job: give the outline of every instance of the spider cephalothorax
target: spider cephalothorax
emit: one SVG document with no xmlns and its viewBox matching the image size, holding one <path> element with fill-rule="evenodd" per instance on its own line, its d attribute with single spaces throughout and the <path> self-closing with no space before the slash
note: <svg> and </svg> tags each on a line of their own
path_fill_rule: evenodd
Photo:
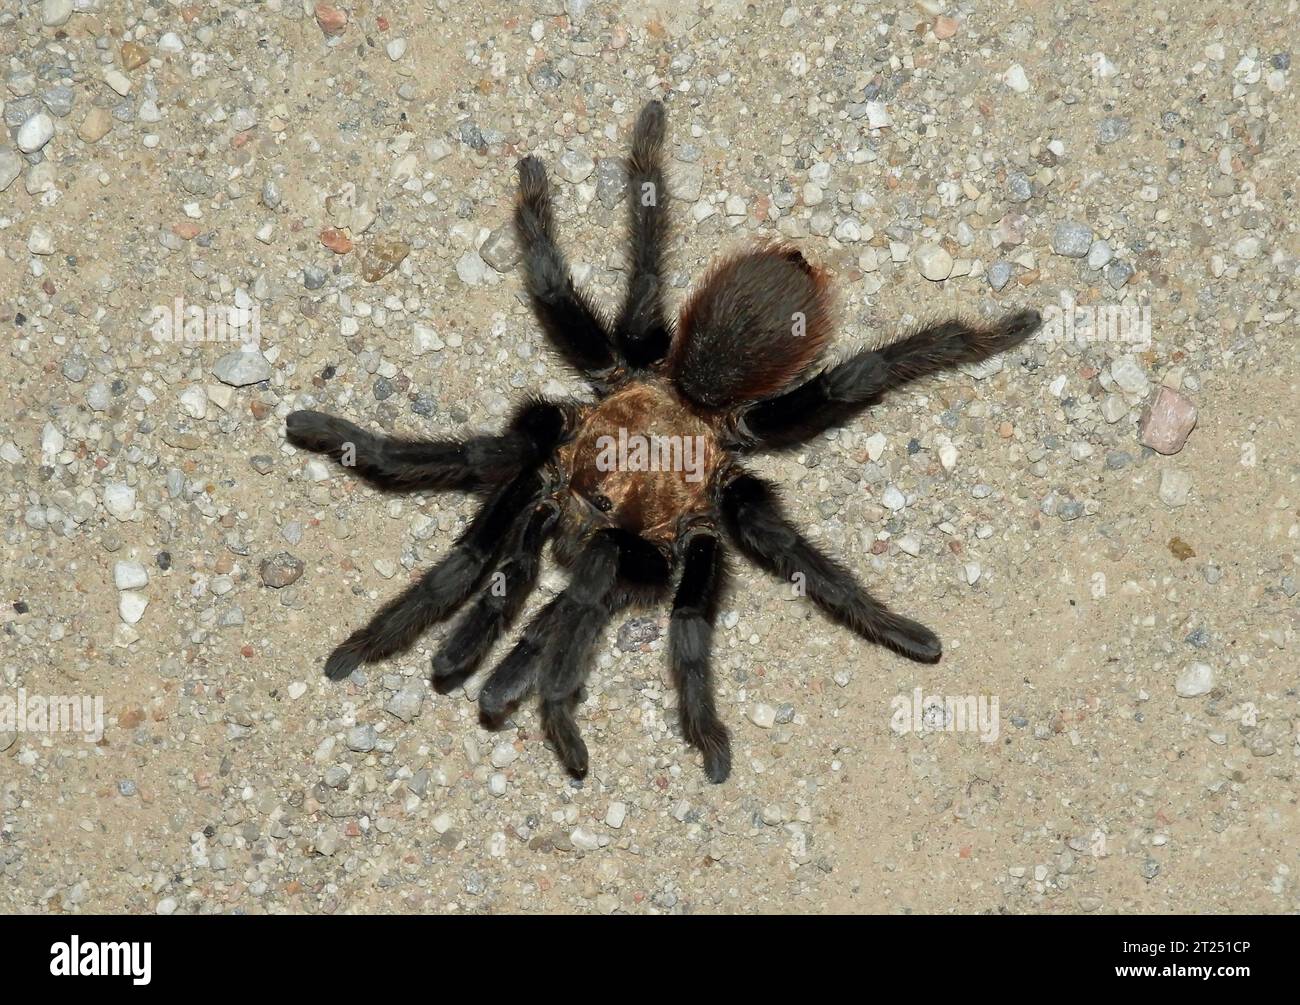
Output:
<svg viewBox="0 0 1300 1005">
<path fill-rule="evenodd" d="M 832 308 L 827 275 L 790 246 L 769 243 L 734 255 L 715 266 L 672 322 L 662 295 L 668 195 L 661 165 L 664 105 L 652 101 L 638 115 L 628 164 L 631 241 L 629 286 L 622 308 L 612 324 L 574 283 L 556 239 L 545 170 L 532 156 L 520 161 L 516 226 L 523 249 L 522 267 L 535 313 L 552 344 L 594 387 L 596 402 L 529 400 L 519 407 L 502 435 L 427 442 L 379 436 L 323 412 L 297 411 L 287 417 L 290 442 L 350 462 L 358 475 L 387 490 L 462 489 L 483 494 L 478 512 L 446 557 L 335 648 L 324 669 L 334 679 L 408 648 L 431 626 L 471 601 L 433 659 L 434 683 L 442 692 L 468 679 L 517 616 L 535 584 L 544 543 L 570 572 L 568 586 L 529 621 L 515 645 L 489 676 L 478 697 L 484 721 L 499 725 L 528 693 L 539 693 L 544 731 L 569 771 L 582 777 L 589 761 L 574 714 L 596 637 L 619 609 L 672 598 L 669 646 L 685 739 L 701 751 L 708 776 L 719 783 L 730 773 L 730 743 L 713 701 L 709 657 L 712 629 L 724 583 L 723 536 L 763 570 L 802 583 L 807 596 L 829 616 L 868 640 L 915 660 L 934 663 L 942 653 L 937 635 L 872 598 L 847 570 L 807 541 L 784 515 L 773 487 L 739 466 L 745 453 L 793 446 L 845 422 L 903 383 L 1015 347 L 1039 326 L 1038 313 L 1026 310 L 984 327 L 953 320 L 926 326 L 896 342 L 860 352 L 812 374 L 830 337 Z"/>
</svg>

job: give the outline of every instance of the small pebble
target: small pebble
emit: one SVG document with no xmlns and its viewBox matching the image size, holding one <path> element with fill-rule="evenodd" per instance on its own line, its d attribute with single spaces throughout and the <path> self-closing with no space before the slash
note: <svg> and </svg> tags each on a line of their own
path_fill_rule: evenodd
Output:
<svg viewBox="0 0 1300 1005">
<path fill-rule="evenodd" d="M 305 570 L 305 562 L 288 552 L 281 552 L 274 557 L 263 560 L 260 566 L 260 575 L 265 585 L 272 588 L 281 589 L 297 581 Z"/>
<path fill-rule="evenodd" d="M 1181 469 L 1173 468 L 1166 468 L 1161 471 L 1158 493 L 1161 501 L 1171 508 L 1178 508 L 1186 505 L 1192 484 L 1191 474 Z"/>
<path fill-rule="evenodd" d="M 16 138 L 19 149 L 25 153 L 33 153 L 40 150 L 52 139 L 55 130 L 54 123 L 50 116 L 40 111 L 25 121 L 19 129 Z"/>
<path fill-rule="evenodd" d="M 1198 697 L 1208 693 L 1212 690 L 1215 684 L 1215 676 L 1212 667 L 1207 663 L 1197 662 L 1188 665 L 1179 672 L 1175 681 L 1175 691 L 1181 697 Z"/>
<path fill-rule="evenodd" d="M 951 275 L 953 268 L 953 260 L 951 255 L 942 247 L 932 244 L 923 244 L 918 247 L 914 254 L 914 261 L 919 272 L 927 279 L 936 282 L 946 280 Z"/>
<path fill-rule="evenodd" d="M 374 749 L 377 741 L 377 734 L 373 725 L 366 724 L 352 727 L 346 734 L 346 746 L 352 751 L 364 753 Z"/>
<path fill-rule="evenodd" d="M 1052 234 L 1052 248 L 1056 254 L 1072 258 L 1083 258 L 1088 254 L 1093 242 L 1093 232 L 1088 225 L 1073 221 L 1065 221 L 1056 226 Z"/>
<path fill-rule="evenodd" d="M 1197 421 L 1197 411 L 1193 403 L 1180 393 L 1162 386 L 1145 412 L 1139 424 L 1139 439 L 1142 444 L 1166 455 L 1175 454 L 1181 450 Z"/>
</svg>

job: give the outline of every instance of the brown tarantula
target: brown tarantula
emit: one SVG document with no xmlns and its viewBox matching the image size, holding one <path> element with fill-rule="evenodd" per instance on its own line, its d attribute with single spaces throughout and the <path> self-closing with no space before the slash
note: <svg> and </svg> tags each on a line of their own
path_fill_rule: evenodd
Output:
<svg viewBox="0 0 1300 1005">
<path fill-rule="evenodd" d="M 457 489 L 482 493 L 482 504 L 447 556 L 335 648 L 324 667 L 328 678 L 344 679 L 357 667 L 401 652 L 481 590 L 432 659 L 434 684 L 442 692 L 465 681 L 515 619 L 535 585 L 543 543 L 552 538 L 556 560 L 570 571 L 568 586 L 533 618 L 482 687 L 478 700 L 485 723 L 498 726 L 532 690 L 539 692 L 544 731 L 572 775 L 585 776 L 589 757 L 574 714 L 596 638 L 618 610 L 663 600 L 671 591 L 670 652 L 684 738 L 702 752 L 707 777 L 721 783 L 731 771 L 730 737 L 714 706 L 709 659 L 711 636 L 725 577 L 722 531 L 741 554 L 772 574 L 797 582 L 824 612 L 865 639 L 929 664 L 941 658 L 940 640 L 929 628 L 894 612 L 864 590 L 847 570 L 804 538 L 783 513 L 773 485 L 743 470 L 737 459 L 754 451 L 792 447 L 847 421 L 895 387 L 960 364 L 980 361 L 1019 344 L 1039 326 L 1039 314 L 1023 310 L 985 328 L 954 319 L 926 326 L 897 342 L 853 355 L 809 377 L 830 337 L 831 305 L 827 274 L 790 246 L 770 244 L 736 254 L 715 265 L 673 322 L 663 299 L 668 197 L 661 160 L 665 126 L 664 105 L 654 100 L 637 117 L 628 161 L 631 280 L 614 323 L 575 285 L 556 237 L 546 172 L 533 156 L 520 160 L 515 224 L 523 250 L 522 267 L 534 311 L 551 343 L 592 385 L 597 401 L 529 399 L 519 407 L 502 435 L 426 441 L 380 436 L 326 413 L 298 410 L 287 417 L 288 441 L 353 465 L 361 477 L 386 490 Z M 659 454 L 678 463 L 648 463 L 647 442 Z"/>
</svg>

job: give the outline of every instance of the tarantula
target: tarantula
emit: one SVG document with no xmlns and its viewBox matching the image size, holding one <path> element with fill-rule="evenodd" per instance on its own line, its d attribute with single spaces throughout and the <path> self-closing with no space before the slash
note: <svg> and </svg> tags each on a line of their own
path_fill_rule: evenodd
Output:
<svg viewBox="0 0 1300 1005">
<path fill-rule="evenodd" d="M 527 695 L 538 691 L 544 732 L 572 776 L 585 776 L 589 759 L 574 713 L 596 639 L 617 611 L 672 598 L 669 646 L 684 738 L 701 752 L 707 777 L 721 783 L 731 771 L 730 739 L 714 705 L 709 658 L 712 631 L 725 581 L 723 533 L 740 553 L 768 572 L 797 583 L 828 616 L 868 640 L 918 662 L 937 662 L 942 648 L 937 634 L 872 597 L 845 568 L 808 541 L 783 514 L 774 486 L 741 468 L 738 459 L 754 451 L 792 447 L 849 420 L 893 388 L 963 363 L 980 361 L 1022 343 L 1039 325 L 1038 313 L 1024 310 L 985 327 L 953 319 L 925 326 L 894 343 L 858 352 L 811 375 L 831 336 L 829 275 L 789 245 L 771 243 L 734 254 L 714 266 L 673 321 L 664 300 L 664 261 L 669 232 L 668 193 L 661 156 L 665 130 L 665 106 L 653 100 L 638 113 L 626 166 L 630 209 L 630 279 L 620 311 L 612 321 L 572 280 L 556 232 L 545 168 L 531 155 L 518 162 L 518 197 L 514 215 L 530 303 L 552 346 L 590 382 L 596 401 L 529 399 L 516 410 L 502 434 L 435 441 L 379 436 L 332 415 L 298 410 L 287 418 L 287 437 L 292 444 L 349 463 L 362 478 L 387 491 L 458 490 L 482 493 L 482 505 L 445 558 L 336 647 L 324 666 L 328 678 L 344 679 L 358 666 L 398 654 L 480 591 L 433 657 L 433 683 L 442 693 L 464 682 L 515 620 L 536 582 L 544 542 L 570 574 L 567 587 L 536 614 L 484 684 L 478 698 L 484 723 L 498 727 Z"/>
</svg>

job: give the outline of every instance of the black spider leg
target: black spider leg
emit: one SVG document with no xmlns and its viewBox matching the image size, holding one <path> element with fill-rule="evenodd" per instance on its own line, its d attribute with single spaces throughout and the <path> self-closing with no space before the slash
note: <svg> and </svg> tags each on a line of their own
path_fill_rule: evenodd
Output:
<svg viewBox="0 0 1300 1005">
<path fill-rule="evenodd" d="M 407 649 L 433 624 L 454 612 L 477 586 L 511 528 L 524 510 L 539 496 L 544 482 L 537 470 L 529 469 L 490 495 L 448 553 L 437 565 L 425 573 L 418 581 L 382 607 L 366 626 L 353 632 L 327 659 L 325 675 L 336 680 L 345 678 L 362 663 L 373 663 Z"/>
<path fill-rule="evenodd" d="M 662 152 L 666 116 L 663 104 L 656 99 L 642 108 L 635 125 L 627 164 L 631 270 L 628 288 L 616 325 L 616 335 L 621 352 L 631 366 L 642 369 L 665 358 L 671 343 L 671 330 L 666 320 L 663 290 L 663 261 L 669 234 L 668 202 L 669 194 L 662 166 Z"/>
<path fill-rule="evenodd" d="M 505 557 L 489 577 L 487 584 L 474 605 L 463 614 L 432 660 L 434 686 L 441 694 L 450 691 L 470 677 L 502 634 L 511 627 L 536 583 L 542 548 L 557 516 L 557 510 L 553 501 L 545 500 L 534 507 L 530 515 L 516 525 L 505 548 Z"/>
<path fill-rule="evenodd" d="M 1037 311 L 1027 310 L 1006 316 L 991 326 L 977 326 L 955 319 L 923 327 L 906 337 L 879 349 L 860 352 L 792 390 L 750 406 L 740 417 L 738 434 L 743 446 L 754 448 L 782 448 L 802 443 L 829 428 L 847 423 L 854 415 L 877 403 L 884 394 L 907 383 L 963 364 L 980 362 L 1023 343 L 1039 326 L 1042 319 Z"/>
<path fill-rule="evenodd" d="M 499 724 L 536 685 L 540 693 L 543 729 L 565 767 L 574 777 L 585 777 L 589 756 L 575 717 L 577 698 L 589 671 L 589 657 L 596 639 L 614 613 L 628 603 L 628 590 L 666 582 L 670 571 L 666 559 L 651 545 L 620 529 L 602 529 L 591 536 L 574 562 L 567 588 L 530 621 L 514 648 L 493 672 L 479 696 L 482 717 L 491 725 Z"/>
<path fill-rule="evenodd" d="M 526 285 L 536 315 L 552 344 L 572 366 L 602 388 L 621 363 L 614 349 L 608 325 L 595 304 L 574 286 L 566 257 L 556 243 L 554 217 L 545 167 L 538 159 L 528 156 L 518 162 L 519 194 L 515 212 L 516 231 L 523 248 L 522 261 Z"/>
<path fill-rule="evenodd" d="M 566 417 L 560 406 L 541 400 L 530 400 L 516 412 L 505 433 L 498 436 L 482 435 L 462 439 L 418 440 L 373 434 L 342 418 L 315 411 L 294 411 L 286 419 L 286 434 L 288 441 L 299 448 L 325 454 L 377 487 L 392 491 L 414 491 L 424 489 L 478 490 L 507 480 L 526 466 L 542 461 L 561 437 Z"/>
<path fill-rule="evenodd" d="M 831 427 L 844 424 L 856 413 L 864 409 L 880 397 L 888 387 L 889 369 L 884 357 L 879 352 L 865 351 L 827 369 L 798 387 L 750 406 L 739 418 L 739 436 L 742 446 L 753 448 L 779 448 L 802 443 Z"/>
<path fill-rule="evenodd" d="M 713 531 L 703 531 L 690 538 L 685 550 L 683 569 L 673 603 L 669 632 L 672 668 L 679 695 L 679 712 L 682 731 L 686 741 L 702 752 L 706 774 L 715 783 L 724 782 L 730 773 L 731 757 L 729 734 L 717 714 L 712 687 L 710 658 L 713 630 L 720 598 L 725 585 L 724 559 L 721 544 Z"/>
<path fill-rule="evenodd" d="M 741 552 L 763 569 L 806 591 L 806 595 L 832 618 L 864 638 L 919 662 L 934 663 L 941 657 L 941 642 L 930 629 L 892 611 L 870 595 L 855 579 L 851 573 L 804 538 L 785 516 L 772 486 L 754 475 L 740 474 L 723 490 L 722 511 L 727 530 Z"/>
<path fill-rule="evenodd" d="M 583 548 L 572 566 L 570 580 L 564 591 L 530 620 L 513 649 L 492 673 L 479 696 L 481 715 L 490 724 L 499 724 L 539 681 L 543 683 L 542 714 L 544 729 L 566 767 L 580 776 L 587 770 L 587 753 L 572 713 L 569 681 L 578 678 L 571 690 L 576 693 L 586 672 L 582 665 L 596 636 L 612 613 L 609 602 L 616 580 L 618 564 L 618 543 L 609 533 L 597 532 Z M 562 663 L 553 670 L 548 665 Z"/>
</svg>

